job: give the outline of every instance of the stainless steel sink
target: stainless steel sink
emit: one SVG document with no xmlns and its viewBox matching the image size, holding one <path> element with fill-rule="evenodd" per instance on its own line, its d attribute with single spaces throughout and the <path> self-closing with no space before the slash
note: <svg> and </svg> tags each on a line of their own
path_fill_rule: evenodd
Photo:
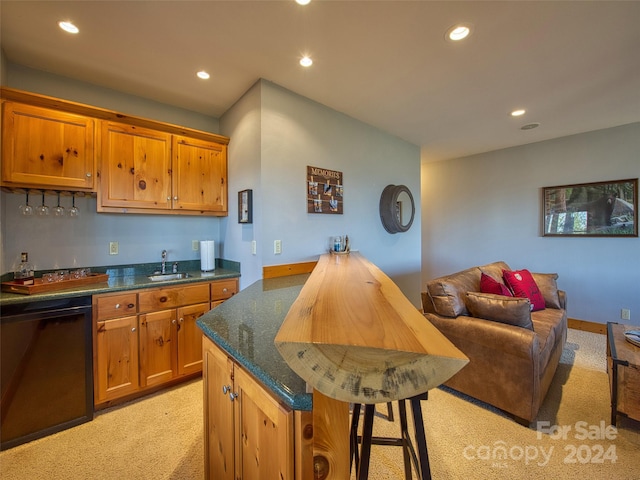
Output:
<svg viewBox="0 0 640 480">
<path fill-rule="evenodd" d="M 148 278 L 152 281 L 156 282 L 157 281 L 166 281 L 182 279 L 190 277 L 188 273 L 172 273 L 170 274 L 157 274 L 149 275 Z"/>
</svg>

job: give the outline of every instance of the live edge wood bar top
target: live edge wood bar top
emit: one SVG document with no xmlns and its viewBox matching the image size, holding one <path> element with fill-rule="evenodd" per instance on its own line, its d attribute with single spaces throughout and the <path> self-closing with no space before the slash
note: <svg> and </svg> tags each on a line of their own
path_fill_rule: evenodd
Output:
<svg viewBox="0 0 640 480">
<path fill-rule="evenodd" d="M 434 327 L 403 294 L 397 286 L 380 269 L 356 252 L 346 255 L 323 254 L 292 306 L 274 340 L 277 348 L 291 369 L 315 389 L 328 397 L 344 402 L 371 404 L 413 397 L 443 383 L 468 363 L 468 358 Z"/>
</svg>

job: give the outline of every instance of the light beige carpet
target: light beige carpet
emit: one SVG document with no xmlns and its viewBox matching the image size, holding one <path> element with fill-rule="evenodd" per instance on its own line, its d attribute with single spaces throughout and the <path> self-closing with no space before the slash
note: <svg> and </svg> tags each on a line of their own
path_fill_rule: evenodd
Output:
<svg viewBox="0 0 640 480">
<path fill-rule="evenodd" d="M 447 389 L 433 389 L 423 407 L 431 471 L 434 480 L 456 479 L 513 479 L 517 478 L 562 479 L 608 478 L 624 480 L 640 478 L 637 461 L 640 456 L 640 423 L 619 419 L 617 431 L 606 430 L 610 422 L 610 406 L 605 358 L 605 336 L 570 330 L 562 361 L 538 419 L 567 430 L 566 438 L 562 439 L 521 426 L 494 409 Z M 202 382 L 198 380 L 140 400 L 100 412 L 93 422 L 0 453 L 0 476 L 3 480 L 110 479 L 203 479 Z M 402 456 L 400 448 L 373 446 L 369 479 L 375 480 L 403 478 Z M 379 416 L 374 423 L 375 435 L 397 436 L 398 427 Z M 601 421 L 609 438 L 580 439 L 583 430 L 601 437 Z M 501 457 L 494 457 L 494 453 L 507 452 Z"/>
</svg>

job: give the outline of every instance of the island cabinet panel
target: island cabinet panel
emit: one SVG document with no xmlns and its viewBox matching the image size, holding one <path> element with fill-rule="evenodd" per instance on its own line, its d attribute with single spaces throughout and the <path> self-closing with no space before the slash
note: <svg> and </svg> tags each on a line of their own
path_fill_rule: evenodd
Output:
<svg viewBox="0 0 640 480">
<path fill-rule="evenodd" d="M 84 116 L 13 102 L 4 102 L 2 124 L 2 185 L 12 187 L 21 187 L 86 191 L 96 191 L 96 162 L 94 152 L 94 120 Z"/>
<path fill-rule="evenodd" d="M 143 314 L 139 316 L 140 338 L 140 378 L 142 387 L 150 386 L 165 383 L 177 376 L 178 367 L 177 362 L 177 321 L 175 309 Z"/>
<path fill-rule="evenodd" d="M 179 136 L 174 136 L 172 146 L 173 161 L 172 165 L 173 209 L 226 213 L 228 209 L 227 204 L 228 199 L 227 184 L 227 145 Z"/>
<path fill-rule="evenodd" d="M 240 478 L 256 478 L 293 479 L 294 463 L 293 418 L 293 412 L 284 408 L 264 389 L 243 370 L 236 365 L 234 383 L 238 397 L 235 403 L 235 415 L 238 425 L 236 433 L 238 440 L 236 454 L 236 470 L 241 472 Z"/>
<path fill-rule="evenodd" d="M 204 403 L 206 467 L 205 477 L 212 480 L 225 479 L 274 479 L 291 480 L 295 479 L 294 412 L 283 406 L 251 376 L 209 340 L 204 337 L 203 348 L 205 359 L 204 371 L 205 391 Z"/>
<path fill-rule="evenodd" d="M 203 347 L 203 375 L 205 380 L 204 397 L 205 445 L 205 478 L 212 480 L 235 480 L 235 436 L 234 405 L 229 396 L 233 384 L 234 366 L 232 361 L 219 349 L 207 340 L 203 340 Z"/>
<path fill-rule="evenodd" d="M 139 389 L 137 315 L 100 321 L 96 325 L 96 362 L 97 369 L 95 394 L 97 403 L 107 401 L 134 393 Z"/>
<path fill-rule="evenodd" d="M 101 131 L 101 184 L 99 206 L 106 207 L 138 208 L 149 209 L 167 209 L 171 207 L 171 135 L 167 133 L 135 126 L 103 121 Z"/>
</svg>

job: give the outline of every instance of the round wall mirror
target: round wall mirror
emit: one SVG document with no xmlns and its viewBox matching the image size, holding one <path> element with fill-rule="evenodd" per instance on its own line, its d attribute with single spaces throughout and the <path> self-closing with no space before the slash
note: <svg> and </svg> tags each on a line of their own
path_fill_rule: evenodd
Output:
<svg viewBox="0 0 640 480">
<path fill-rule="evenodd" d="M 415 214 L 415 206 L 412 194 L 408 188 L 404 185 L 388 185 L 383 191 L 380 200 L 379 210 L 382 223 L 384 227 L 388 232 L 393 234 L 408 231 L 412 224 Z"/>
</svg>

